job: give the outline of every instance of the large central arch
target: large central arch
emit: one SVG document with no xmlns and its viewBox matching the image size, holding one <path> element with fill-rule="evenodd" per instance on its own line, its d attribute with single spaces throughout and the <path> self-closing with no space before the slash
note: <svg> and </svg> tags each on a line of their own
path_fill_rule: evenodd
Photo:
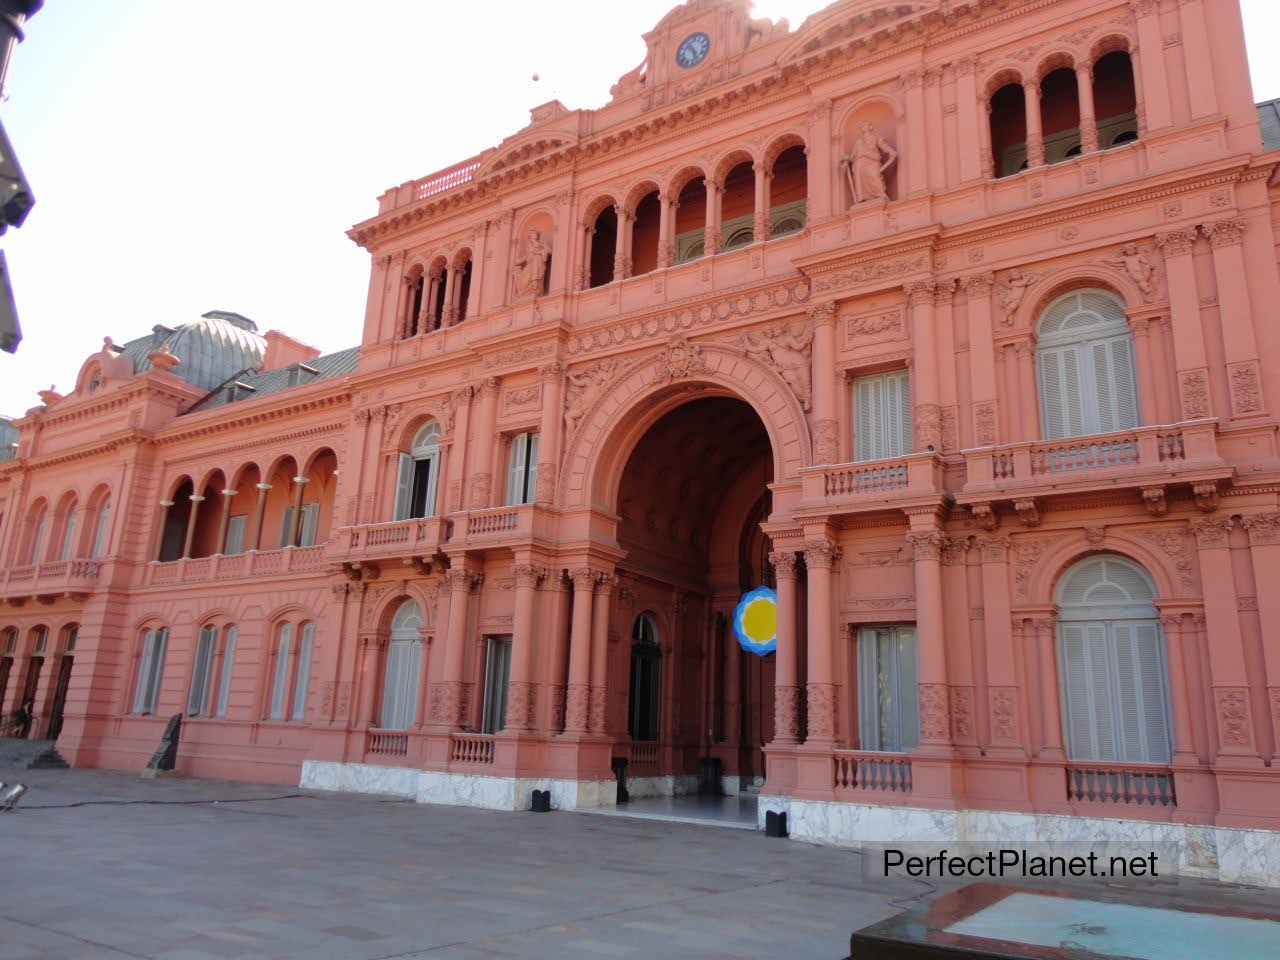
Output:
<svg viewBox="0 0 1280 960">
<path fill-rule="evenodd" d="M 763 424 L 772 450 L 774 482 L 798 479 L 799 471 L 812 462 L 811 443 L 803 410 L 793 391 L 777 371 L 727 344 L 691 342 L 677 335 L 663 349 L 641 358 L 622 362 L 567 438 L 560 492 L 560 504 L 566 508 L 590 507 L 615 508 L 621 474 L 632 452 L 649 428 L 666 414 L 695 397 L 728 397 L 749 403 Z"/>
</svg>

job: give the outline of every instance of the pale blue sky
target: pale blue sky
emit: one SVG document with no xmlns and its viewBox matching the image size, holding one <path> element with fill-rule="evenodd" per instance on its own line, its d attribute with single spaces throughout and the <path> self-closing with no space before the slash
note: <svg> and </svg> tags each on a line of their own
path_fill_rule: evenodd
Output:
<svg viewBox="0 0 1280 960">
<path fill-rule="evenodd" d="M 676 0 L 579 0 L 438 2 L 378 0 L 357 4 L 325 0 L 48 0 L 14 55 L 2 117 L 38 199 L 25 227 L 3 237 L 25 336 L 17 356 L 0 353 L 0 412 L 17 415 L 38 402 L 34 392 L 53 383 L 69 389 L 84 358 L 99 348 L 104 334 L 123 342 L 159 323 L 174 325 L 214 308 L 241 311 L 265 329 L 279 328 L 329 352 L 359 342 L 368 277 L 368 256 L 345 237 L 345 229 L 374 213 L 377 194 L 478 152 L 527 124 L 529 108 L 556 95 L 570 108 L 600 106 L 613 82 L 643 59 L 642 37 Z M 1243 0 L 1258 100 L 1280 97 L 1280 62 L 1273 45 L 1280 32 L 1280 5 L 1273 0 Z M 789 18 L 794 27 L 825 0 L 760 0 L 756 15 Z"/>
</svg>

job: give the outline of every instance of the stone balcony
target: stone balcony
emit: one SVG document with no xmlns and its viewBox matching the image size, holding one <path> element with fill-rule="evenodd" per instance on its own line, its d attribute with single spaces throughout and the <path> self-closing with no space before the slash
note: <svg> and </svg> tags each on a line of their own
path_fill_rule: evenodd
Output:
<svg viewBox="0 0 1280 960">
<path fill-rule="evenodd" d="M 329 563 L 341 564 L 350 576 L 358 578 L 362 570 L 375 574 L 379 564 L 383 562 L 412 562 L 416 559 L 429 563 L 446 543 L 450 541 L 454 527 L 454 519 L 444 517 L 429 517 L 340 527 L 334 533 L 326 547 L 326 558 Z"/>
<path fill-rule="evenodd" d="M 800 472 L 802 484 L 799 512 L 844 513 L 872 511 L 936 503 L 945 495 L 943 458 L 933 451 L 886 459 L 808 468 Z"/>
<path fill-rule="evenodd" d="M 266 551 L 250 551 L 241 554 L 182 559 L 166 562 L 150 562 L 145 569 L 143 586 L 203 583 L 243 579 L 257 579 L 278 575 L 317 571 L 326 568 L 325 544 L 305 547 L 289 547 Z"/>
<path fill-rule="evenodd" d="M 1035 496 L 1092 493 L 1118 489 L 1139 489 L 1151 513 L 1159 515 L 1166 511 L 1166 487 L 1175 484 L 1190 485 L 1201 509 L 1214 509 L 1221 484 L 1234 476 L 1234 469 L 1222 458 L 1217 445 L 1216 420 L 1208 419 L 1061 440 L 1024 442 L 965 451 L 966 481 L 956 502 L 969 505 L 977 516 L 990 515 L 995 502 L 1010 499 L 1023 519 L 1036 514 Z"/>
<path fill-rule="evenodd" d="M 87 594 L 97 587 L 101 565 L 99 561 L 81 559 L 56 561 L 12 567 L 0 574 L 0 597 L 15 605 L 20 605 L 33 597 L 49 602 L 61 596 L 74 596 Z"/>
</svg>

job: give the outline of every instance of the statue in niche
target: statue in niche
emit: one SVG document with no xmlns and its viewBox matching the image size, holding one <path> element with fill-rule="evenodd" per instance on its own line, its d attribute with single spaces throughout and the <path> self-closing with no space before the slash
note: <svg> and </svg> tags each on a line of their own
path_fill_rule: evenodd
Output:
<svg viewBox="0 0 1280 960">
<path fill-rule="evenodd" d="M 814 335 L 809 331 L 793 332 L 781 324 L 772 324 L 764 329 L 760 338 L 746 331 L 740 336 L 740 342 L 747 355 L 753 359 L 773 366 L 792 389 L 806 411 L 810 409 L 811 389 L 811 370 L 809 353 Z"/>
<path fill-rule="evenodd" d="M 1004 316 L 1001 322 L 1005 326 L 1012 326 L 1016 313 L 1026 295 L 1027 288 L 1035 281 L 1036 277 L 1031 274 L 1026 274 L 1018 269 L 1013 269 L 1005 280 L 1006 286 L 1001 298 L 1001 306 Z"/>
<path fill-rule="evenodd" d="M 1156 267 L 1149 257 L 1142 253 L 1136 244 L 1131 243 L 1124 246 L 1118 259 L 1103 261 L 1117 269 L 1124 270 L 1138 286 L 1146 302 L 1151 302 L 1155 296 Z"/>
<path fill-rule="evenodd" d="M 529 231 L 524 256 L 513 264 L 512 273 L 517 297 L 542 295 L 544 288 L 548 262 L 552 249 L 542 241 L 540 230 Z"/>
<path fill-rule="evenodd" d="M 897 161 L 898 153 L 888 142 L 878 135 L 872 122 L 864 120 L 860 125 L 860 132 L 849 155 L 843 159 L 842 163 L 855 205 L 871 201 L 884 201 L 888 199 L 885 171 Z"/>
<path fill-rule="evenodd" d="M 579 420 L 590 408 L 601 394 L 612 377 L 618 361 L 604 360 L 593 366 L 580 371 L 569 371 L 566 376 L 569 386 L 567 393 L 565 417 L 568 433 L 572 434 Z"/>
</svg>

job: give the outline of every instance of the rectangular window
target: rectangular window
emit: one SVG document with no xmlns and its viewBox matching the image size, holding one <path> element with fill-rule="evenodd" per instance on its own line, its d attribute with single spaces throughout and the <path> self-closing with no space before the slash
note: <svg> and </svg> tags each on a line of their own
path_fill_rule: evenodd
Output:
<svg viewBox="0 0 1280 960">
<path fill-rule="evenodd" d="M 234 652 L 237 633 L 237 626 L 231 625 L 225 628 L 223 654 L 215 711 L 215 715 L 225 718 L 234 658 Z"/>
<path fill-rule="evenodd" d="M 482 722 L 482 732 L 488 734 L 496 733 L 504 728 L 512 641 L 510 636 L 488 637 Z"/>
<path fill-rule="evenodd" d="M 319 503 L 308 503 L 303 506 L 298 542 L 298 546 L 303 547 L 313 546 L 316 542 L 320 505 Z"/>
<path fill-rule="evenodd" d="M 65 640 L 64 649 L 64 653 L 71 654 L 75 652 L 78 636 L 78 626 L 73 626 L 68 629 Z"/>
<path fill-rule="evenodd" d="M 92 558 L 97 559 L 103 555 L 107 547 L 107 532 L 110 510 L 109 501 L 104 501 L 98 511 L 94 537 L 91 553 Z"/>
<path fill-rule="evenodd" d="M 168 628 L 150 629 L 145 634 L 139 664 L 139 669 L 132 712 L 140 714 L 153 714 L 156 709 L 162 676 L 168 637 Z"/>
<path fill-rule="evenodd" d="M 74 511 L 68 514 L 59 559 L 62 560 L 67 560 L 71 558 L 73 547 L 76 523 L 76 514 Z"/>
<path fill-rule="evenodd" d="M 46 652 L 48 635 L 48 627 L 42 626 L 37 628 L 34 649 L 34 654 L 41 655 Z"/>
<path fill-rule="evenodd" d="M 859 461 L 876 460 L 903 456 L 910 452 L 912 443 L 909 373 L 905 370 L 857 378 L 853 382 L 854 460 Z"/>
<path fill-rule="evenodd" d="M 862 750 L 890 752 L 905 752 L 919 745 L 919 720 L 917 678 L 916 635 L 914 626 L 875 626 L 860 628 L 857 641 L 857 675 L 859 739 Z"/>
<path fill-rule="evenodd" d="M 401 520 L 431 517 L 435 515 L 438 484 L 439 455 L 438 451 L 417 457 L 402 453 L 399 458 L 397 489 L 393 520 Z"/>
<path fill-rule="evenodd" d="M 282 517 L 282 523 L 278 546 L 282 549 L 291 543 L 290 536 L 292 528 L 294 510 L 292 506 L 285 507 Z"/>
<path fill-rule="evenodd" d="M 416 706 L 416 694 L 420 670 L 421 642 L 416 639 L 393 639 L 389 642 L 383 689 L 383 701 L 380 724 L 383 729 L 406 729 L 412 723 Z"/>
<path fill-rule="evenodd" d="M 536 479 L 539 439 L 539 434 L 526 432 L 514 436 L 511 441 L 508 467 L 507 504 L 512 505 L 531 503 L 536 491 Z"/>
<path fill-rule="evenodd" d="M 10 655 L 15 654 L 18 635 L 17 628 L 11 628 L 6 632 L 5 639 L 4 653 Z"/>
<path fill-rule="evenodd" d="M 314 626 L 313 622 L 306 622 L 301 626 L 300 641 L 294 684 L 291 719 L 295 721 L 302 721 L 305 716 L 305 707 L 313 642 Z"/>
<path fill-rule="evenodd" d="M 245 535 L 247 526 L 248 515 L 234 515 L 229 518 L 226 543 L 224 549 L 224 555 L 237 555 L 244 552 Z"/>
<path fill-rule="evenodd" d="M 217 633 L 216 626 L 206 625 L 199 631 L 195 651 L 187 709 L 187 713 L 192 716 L 199 716 L 203 714 L 207 703 L 212 674 L 214 650 Z"/>
<path fill-rule="evenodd" d="M 292 645 L 293 623 L 286 623 L 281 626 L 277 642 L 275 667 L 269 716 L 272 720 L 283 720 L 290 669 L 289 663 Z"/>
</svg>

